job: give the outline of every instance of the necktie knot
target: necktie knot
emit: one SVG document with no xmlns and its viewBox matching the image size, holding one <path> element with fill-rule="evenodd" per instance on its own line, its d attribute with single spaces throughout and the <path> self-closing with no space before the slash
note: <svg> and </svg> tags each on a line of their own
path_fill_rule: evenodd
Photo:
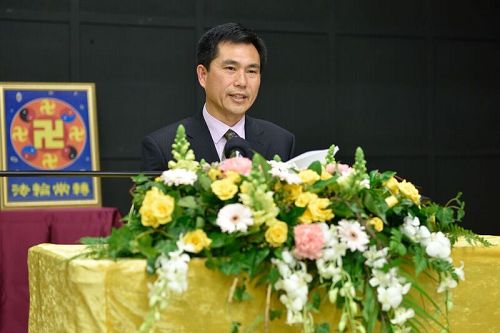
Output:
<svg viewBox="0 0 500 333">
<path fill-rule="evenodd" d="M 239 137 L 239 136 L 236 132 L 231 129 L 227 129 L 229 130 L 224 134 L 224 138 L 228 141 L 234 138 L 235 137 Z"/>
</svg>

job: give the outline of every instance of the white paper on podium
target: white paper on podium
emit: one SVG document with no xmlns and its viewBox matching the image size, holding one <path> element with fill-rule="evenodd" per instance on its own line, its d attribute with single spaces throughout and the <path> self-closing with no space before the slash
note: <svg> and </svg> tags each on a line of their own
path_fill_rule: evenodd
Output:
<svg viewBox="0 0 500 333">
<path fill-rule="evenodd" d="M 286 162 L 287 163 L 291 165 L 295 165 L 298 169 L 306 169 L 311 163 L 315 161 L 319 161 L 323 164 L 325 162 L 325 158 L 328 152 L 328 148 L 323 150 L 319 150 L 309 151 L 301 154 Z"/>
</svg>

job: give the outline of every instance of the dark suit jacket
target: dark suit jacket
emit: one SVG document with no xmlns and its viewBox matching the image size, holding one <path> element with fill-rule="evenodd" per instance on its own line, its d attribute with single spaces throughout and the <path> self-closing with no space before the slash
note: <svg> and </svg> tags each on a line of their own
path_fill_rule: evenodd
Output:
<svg viewBox="0 0 500 333">
<path fill-rule="evenodd" d="M 162 128 L 150 134 L 143 139 L 142 144 L 143 171 L 159 171 L 166 170 L 168 161 L 172 160 L 171 147 L 174 141 L 177 128 L 180 123 L 185 127 L 187 138 L 193 150 L 198 161 L 202 159 L 210 163 L 220 161 L 217 152 L 208 128 L 204 120 L 202 113 L 198 114 Z M 269 160 L 278 154 L 284 162 L 293 157 L 295 145 L 295 138 L 293 134 L 286 130 L 268 121 L 253 118 L 246 115 L 245 124 L 245 132 L 246 140 L 250 143 L 251 148 Z"/>
</svg>

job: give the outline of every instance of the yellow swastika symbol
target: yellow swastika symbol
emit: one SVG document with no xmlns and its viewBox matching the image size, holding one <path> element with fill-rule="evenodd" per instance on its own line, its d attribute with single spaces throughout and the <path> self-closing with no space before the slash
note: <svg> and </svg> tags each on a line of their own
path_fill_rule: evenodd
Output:
<svg viewBox="0 0 500 333">
<path fill-rule="evenodd" d="M 80 128 L 76 126 L 73 126 L 70 128 L 69 139 L 73 141 L 80 142 L 84 139 L 85 133 L 84 129 Z"/>
<path fill-rule="evenodd" d="M 64 147 L 64 126 L 62 120 L 38 119 L 33 121 L 33 136 L 34 146 L 36 149 L 40 149 L 44 148 L 49 149 L 60 149 Z"/>
<path fill-rule="evenodd" d="M 49 153 L 45 153 L 43 156 L 42 163 L 43 167 L 47 168 L 48 169 L 54 169 L 57 164 L 58 160 L 57 156 L 54 154 Z"/>
<path fill-rule="evenodd" d="M 27 140 L 28 132 L 29 131 L 25 128 L 21 126 L 15 126 L 12 131 L 12 133 L 11 137 L 13 141 L 24 142 Z"/>
<path fill-rule="evenodd" d="M 41 105 L 39 109 L 41 113 L 41 114 L 48 115 L 53 115 L 56 106 L 55 102 L 48 99 L 44 99 L 41 101 Z"/>
</svg>

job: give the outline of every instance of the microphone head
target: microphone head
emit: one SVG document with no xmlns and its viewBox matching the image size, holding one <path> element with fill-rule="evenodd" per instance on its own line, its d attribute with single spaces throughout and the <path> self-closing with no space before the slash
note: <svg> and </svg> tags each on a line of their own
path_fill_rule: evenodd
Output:
<svg viewBox="0 0 500 333">
<path fill-rule="evenodd" d="M 253 156 L 253 153 L 251 149 L 250 144 L 244 139 L 240 137 L 234 137 L 228 140 L 224 148 L 224 156 L 227 158 L 238 157 L 238 156 L 250 158 L 250 160 Z"/>
</svg>

